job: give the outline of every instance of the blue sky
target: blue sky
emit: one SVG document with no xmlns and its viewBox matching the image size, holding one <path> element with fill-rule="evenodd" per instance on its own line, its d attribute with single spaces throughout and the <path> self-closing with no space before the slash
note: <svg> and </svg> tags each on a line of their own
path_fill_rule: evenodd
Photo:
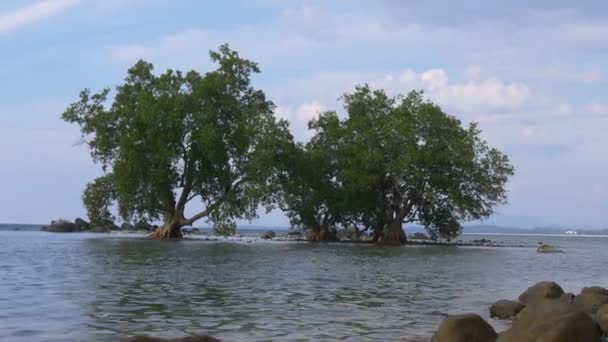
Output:
<svg viewBox="0 0 608 342">
<path fill-rule="evenodd" d="M 85 87 L 97 89 L 118 84 L 131 64 L 142 57 L 154 63 L 159 71 L 166 68 L 209 70 L 208 52 L 224 42 L 260 63 L 263 73 L 254 80 L 278 106 L 276 115 L 290 120 L 295 137 L 307 140 L 306 122 L 324 109 L 339 109 L 338 96 L 364 81 L 395 94 L 423 88 L 428 96 L 464 122 L 478 121 L 487 140 L 509 154 L 517 170 L 510 186 L 510 202 L 489 222 L 510 225 L 551 224 L 592 228 L 608 227 L 608 132 L 608 2 L 551 0 L 527 1 L 491 1 L 477 0 L 449 1 L 365 0 L 303 1 L 255 0 L 246 1 L 142 0 L 55 0 L 1 1 L 0 7 L 0 222 L 46 222 L 54 218 L 84 216 L 80 195 L 84 184 L 99 175 L 99 169 L 90 160 L 87 149 L 77 146 L 78 131 L 59 120 L 63 110 Z M 287 225 L 287 220 L 278 211 L 254 221 L 260 225 Z"/>
</svg>

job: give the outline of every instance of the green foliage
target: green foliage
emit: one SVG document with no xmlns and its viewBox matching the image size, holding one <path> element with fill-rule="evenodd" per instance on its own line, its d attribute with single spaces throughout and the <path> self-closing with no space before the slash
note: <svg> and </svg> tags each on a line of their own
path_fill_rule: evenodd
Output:
<svg viewBox="0 0 608 342">
<path fill-rule="evenodd" d="M 227 221 L 223 221 L 219 222 L 216 222 L 213 227 L 213 235 L 227 237 L 236 235 L 237 229 L 236 223 L 235 222 Z"/>
<path fill-rule="evenodd" d="M 84 206 L 88 213 L 89 219 L 92 226 L 102 227 L 113 222 L 114 218 L 111 213 L 110 208 L 114 200 L 116 195 L 112 178 L 112 174 L 106 174 L 106 175 L 98 178 L 86 185 L 82 198 Z"/>
<path fill-rule="evenodd" d="M 285 187 L 285 205 L 302 223 L 308 212 L 333 218 L 332 224 L 346 226 L 353 223 L 361 229 L 371 229 L 376 236 L 382 236 L 389 227 L 400 227 L 400 223 L 419 222 L 434 236 L 452 238 L 460 234 L 462 221 L 486 218 L 492 214 L 495 207 L 506 202 L 506 183 L 514 171 L 507 157 L 499 151 L 490 147 L 480 136 L 481 132 L 474 122 L 465 129 L 458 119 L 443 112 L 440 107 L 423 98 L 422 92 L 411 92 L 405 96 L 389 97 L 383 90 L 374 90 L 365 85 L 356 88 L 354 92 L 343 96 L 347 117 L 341 121 L 334 112 L 325 113 L 309 125 L 317 133 L 301 152 L 304 162 L 310 167 L 295 179 L 295 185 Z"/>
<path fill-rule="evenodd" d="M 116 87 L 115 97 L 111 98 L 109 88 L 95 94 L 87 89 L 81 92 L 79 101 L 69 106 L 62 117 L 65 121 L 79 125 L 93 159 L 112 175 L 109 179 L 114 190 L 112 198 L 116 202 L 120 216 L 126 221 L 141 220 L 151 221 L 162 218 L 165 222 L 176 221 L 178 226 L 189 225 L 205 216 L 217 221 L 226 218 L 254 218 L 259 204 L 267 202 L 275 171 L 273 167 L 284 151 L 279 147 L 292 140 L 286 122 L 277 122 L 273 116 L 274 104 L 265 97 L 263 92 L 252 87 L 251 75 L 260 71 L 257 64 L 241 57 L 224 44 L 217 52 L 211 52 L 211 59 L 218 65 L 217 69 L 202 75 L 195 71 L 183 72 L 170 70 L 156 76 L 152 64 L 140 61 L 129 70 L 123 84 Z M 195 199 L 200 201 L 201 212 L 189 218 L 184 217 L 185 205 Z M 97 215 L 91 205 L 87 207 L 91 216 Z"/>
</svg>

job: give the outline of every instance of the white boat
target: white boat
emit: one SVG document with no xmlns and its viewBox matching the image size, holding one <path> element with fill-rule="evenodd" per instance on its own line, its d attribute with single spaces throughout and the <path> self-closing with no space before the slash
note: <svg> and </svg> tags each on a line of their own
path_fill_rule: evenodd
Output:
<svg viewBox="0 0 608 342">
<path fill-rule="evenodd" d="M 570 235 L 577 235 L 579 234 L 575 231 L 570 230 L 568 231 L 567 231 L 563 234 Z"/>
</svg>

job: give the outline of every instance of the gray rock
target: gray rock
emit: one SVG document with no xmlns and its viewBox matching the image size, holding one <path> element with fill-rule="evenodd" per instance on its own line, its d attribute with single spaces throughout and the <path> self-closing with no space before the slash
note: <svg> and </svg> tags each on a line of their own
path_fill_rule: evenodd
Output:
<svg viewBox="0 0 608 342">
<path fill-rule="evenodd" d="M 73 223 L 69 221 L 61 219 L 57 219 L 59 220 L 55 220 L 51 221 L 51 223 L 48 227 L 48 231 L 50 232 L 65 233 L 75 232 L 76 230 L 76 225 Z"/>
<path fill-rule="evenodd" d="M 265 233 L 260 237 L 263 239 L 272 239 L 276 237 L 276 233 L 273 231 L 269 231 Z"/>
<path fill-rule="evenodd" d="M 491 317 L 501 319 L 510 319 L 516 316 L 520 311 L 524 309 L 525 305 L 521 303 L 515 301 L 507 300 L 499 300 L 491 306 L 490 311 Z"/>
<path fill-rule="evenodd" d="M 76 231 L 86 231 L 90 229 L 90 225 L 88 222 L 81 218 L 76 218 L 74 222 Z"/>
<path fill-rule="evenodd" d="M 575 305 L 559 300 L 546 300 L 536 301 L 529 305 L 521 311 L 513 322 L 512 327 L 499 336 L 497 342 L 600 342 L 600 334 L 597 326 L 588 314 L 578 309 Z"/>
<path fill-rule="evenodd" d="M 125 222 L 126 223 L 122 223 L 120 227 L 123 230 L 134 230 L 134 226 L 132 224 Z"/>
<path fill-rule="evenodd" d="M 557 299 L 561 297 L 564 293 L 563 289 L 556 283 L 548 281 L 543 281 L 545 282 L 540 282 L 527 289 L 526 291 L 519 296 L 519 301 L 524 304 L 529 304 L 535 301 L 546 299 Z"/>
<path fill-rule="evenodd" d="M 473 314 L 463 314 L 465 315 L 448 316 L 441 324 L 438 330 L 434 335 L 431 341 L 434 342 L 495 342 L 497 335 L 494 329 L 484 320 L 479 315 Z"/>
</svg>

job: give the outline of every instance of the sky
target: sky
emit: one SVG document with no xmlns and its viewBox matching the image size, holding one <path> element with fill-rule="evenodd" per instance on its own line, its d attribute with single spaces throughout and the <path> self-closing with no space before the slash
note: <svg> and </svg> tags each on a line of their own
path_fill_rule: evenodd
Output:
<svg viewBox="0 0 608 342">
<path fill-rule="evenodd" d="M 120 84 L 128 67 L 142 58 L 155 64 L 157 72 L 167 68 L 206 71 L 212 68 L 207 52 L 225 43 L 261 65 L 262 73 L 253 80 L 277 106 L 276 115 L 289 120 L 294 137 L 303 142 L 310 137 L 306 122 L 326 109 L 341 110 L 340 95 L 365 82 L 394 94 L 420 89 L 447 112 L 466 122 L 478 121 L 486 141 L 508 154 L 517 171 L 509 184 L 509 200 L 488 223 L 522 227 L 548 225 L 588 228 L 608 228 L 608 1 L 522 0 L 463 0 L 459 1 L 357 0 L 309 1 L 249 0 L 203 1 L 191 0 L 5 0 L 0 3 L 0 222 L 21 223 L 44 223 L 59 217 L 71 218 L 85 215 L 80 196 L 84 185 L 100 174 L 100 167 L 92 163 L 86 147 L 78 145 L 79 131 L 60 120 L 60 115 L 84 87 L 96 90 Z M 289 221 L 277 210 L 254 221 L 253 225 L 286 226 Z"/>
</svg>

